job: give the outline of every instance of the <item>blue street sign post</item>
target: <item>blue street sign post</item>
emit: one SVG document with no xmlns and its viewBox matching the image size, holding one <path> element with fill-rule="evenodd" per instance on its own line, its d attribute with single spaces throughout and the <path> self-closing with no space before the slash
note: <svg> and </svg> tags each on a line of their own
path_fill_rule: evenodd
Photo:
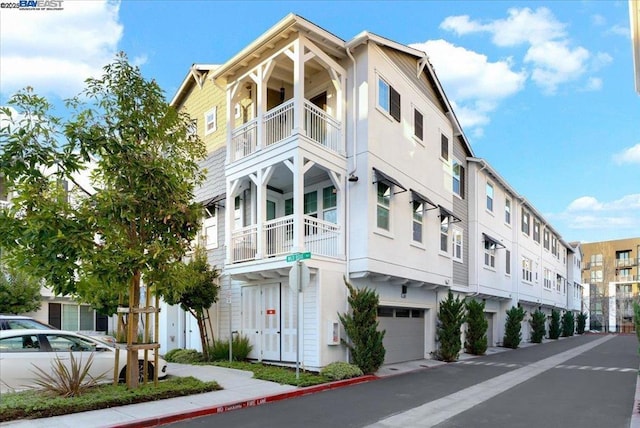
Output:
<svg viewBox="0 0 640 428">
<path fill-rule="evenodd" d="M 301 292 L 310 283 L 310 273 L 309 269 L 302 260 L 311 259 L 311 252 L 306 252 L 302 253 L 298 252 L 286 256 L 286 262 L 295 262 L 289 274 L 289 284 L 292 290 L 297 291 L 298 301 L 298 312 L 296 330 L 296 379 L 299 379 L 300 355 L 300 337 L 302 314 L 302 305 Z"/>
</svg>

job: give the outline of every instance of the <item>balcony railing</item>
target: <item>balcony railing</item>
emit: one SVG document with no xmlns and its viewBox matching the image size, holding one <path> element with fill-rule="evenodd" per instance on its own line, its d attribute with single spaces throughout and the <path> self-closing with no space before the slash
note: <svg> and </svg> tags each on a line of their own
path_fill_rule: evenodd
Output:
<svg viewBox="0 0 640 428">
<path fill-rule="evenodd" d="M 265 253 L 268 256 L 277 256 L 290 253 L 293 246 L 293 234 L 294 216 L 290 215 L 267 221 L 264 225 L 264 230 L 266 246 Z"/>
<path fill-rule="evenodd" d="M 340 233 L 340 227 L 336 224 L 318 219 L 308 216 L 304 216 L 304 222 L 305 242 L 306 250 L 314 254 L 332 257 L 338 257 L 338 241 Z"/>
<path fill-rule="evenodd" d="M 292 99 L 290 101 L 283 103 L 266 113 L 264 117 L 265 131 L 265 146 L 269 146 L 285 139 L 291 136 L 293 131 L 294 109 L 293 110 L 294 103 Z"/>
<path fill-rule="evenodd" d="M 637 263 L 636 259 L 632 258 L 629 258 L 625 259 L 616 259 L 615 262 L 616 268 L 620 268 L 629 267 L 635 266 Z"/>
<path fill-rule="evenodd" d="M 324 111 L 305 99 L 305 131 L 307 136 L 321 145 L 335 152 L 339 152 L 340 148 L 340 124 Z"/>
<path fill-rule="evenodd" d="M 254 119 L 233 130 L 231 140 L 231 161 L 235 161 L 251 154 L 256 151 L 257 141 L 257 119 Z"/>
<path fill-rule="evenodd" d="M 256 256 L 257 242 L 257 229 L 256 225 L 251 225 L 232 232 L 231 241 L 231 254 L 233 262 L 240 262 L 254 260 Z"/>
</svg>

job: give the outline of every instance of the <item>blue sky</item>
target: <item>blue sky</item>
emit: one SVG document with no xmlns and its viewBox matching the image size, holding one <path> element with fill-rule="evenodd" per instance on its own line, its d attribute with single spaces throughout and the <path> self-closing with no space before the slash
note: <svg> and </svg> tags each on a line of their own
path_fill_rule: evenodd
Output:
<svg viewBox="0 0 640 428">
<path fill-rule="evenodd" d="M 520 194 L 525 196 L 568 241 L 589 242 L 640 236 L 640 96 L 634 90 L 628 1 L 415 1 L 245 2 L 217 1 L 104 1 L 60 0 L 61 10 L 0 10 L 0 105 L 4 105 L 11 94 L 28 84 L 61 106 L 59 100 L 78 94 L 86 77 L 100 75 L 101 67 L 112 60 L 116 52 L 124 50 L 148 78 L 156 79 L 171 100 L 192 63 L 222 64 L 292 11 L 348 41 L 363 30 L 427 51 L 477 157 L 485 158 Z"/>
</svg>

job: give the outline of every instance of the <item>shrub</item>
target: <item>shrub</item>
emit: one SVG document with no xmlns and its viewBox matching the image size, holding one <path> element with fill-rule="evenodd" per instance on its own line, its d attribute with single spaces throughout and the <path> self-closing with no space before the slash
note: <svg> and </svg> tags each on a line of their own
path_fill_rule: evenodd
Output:
<svg viewBox="0 0 640 428">
<path fill-rule="evenodd" d="M 345 278 L 345 284 L 349 291 L 348 303 L 351 309 L 350 313 L 337 314 L 344 328 L 349 341 L 341 340 L 350 350 L 352 362 L 360 368 L 363 373 L 373 373 L 382 365 L 385 355 L 385 349 L 383 345 L 384 331 L 378 331 L 377 311 L 379 299 L 377 293 L 367 288 L 359 289 L 352 286 Z"/>
<path fill-rule="evenodd" d="M 74 356 L 73 352 L 69 352 L 69 367 L 67 367 L 61 357 L 57 356 L 52 363 L 52 372 L 50 373 L 35 365 L 35 372 L 37 377 L 34 383 L 46 391 L 58 396 L 66 398 L 73 397 L 78 397 L 91 388 L 99 384 L 106 376 L 107 372 L 96 377 L 88 375 L 90 369 L 93 363 L 93 352 L 83 365 L 82 358 L 78 359 Z"/>
<path fill-rule="evenodd" d="M 467 313 L 466 318 L 467 326 L 465 347 L 467 352 L 474 355 L 484 355 L 487 349 L 487 333 L 488 323 L 484 315 L 485 303 L 474 300 L 468 300 L 466 304 Z"/>
<path fill-rule="evenodd" d="M 457 360 L 461 349 L 461 327 L 464 321 L 465 316 L 464 311 L 464 301 L 457 297 L 454 300 L 453 293 L 449 290 L 447 298 L 440 303 L 438 314 L 438 319 L 437 336 L 439 343 L 439 347 L 434 356 L 442 361 L 451 362 Z"/>
<path fill-rule="evenodd" d="M 562 336 L 565 337 L 574 336 L 575 327 L 574 314 L 570 311 L 566 311 L 562 317 Z"/>
<path fill-rule="evenodd" d="M 339 380 L 352 378 L 364 375 L 362 371 L 358 366 L 344 362 L 333 362 L 328 365 L 322 369 L 320 373 L 321 375 L 333 380 Z"/>
<path fill-rule="evenodd" d="M 505 327 L 505 334 L 503 340 L 503 346 L 508 348 L 517 349 L 522 339 L 521 328 L 521 322 L 523 321 L 526 311 L 519 307 L 513 307 L 506 312 L 507 316 Z"/>
<path fill-rule="evenodd" d="M 584 334 L 586 326 L 587 313 L 579 313 L 577 316 L 577 328 L 576 330 L 577 334 Z M 636 327 L 636 331 L 638 331 L 637 326 Z"/>
<path fill-rule="evenodd" d="M 532 331 L 531 338 L 531 343 L 541 343 L 546 333 L 546 328 L 545 324 L 546 320 L 546 315 L 542 311 L 538 310 L 532 313 L 532 317 L 529 321 L 530 326 Z"/>
<path fill-rule="evenodd" d="M 169 362 L 187 364 L 191 364 L 204 361 L 203 360 L 202 354 L 198 351 L 194 349 L 178 349 L 167 352 L 165 355 L 165 360 Z"/>
<path fill-rule="evenodd" d="M 242 361 L 246 360 L 253 347 L 249 342 L 249 338 L 241 335 L 233 336 L 232 343 L 232 361 Z M 223 361 L 229 359 L 229 344 L 228 340 L 217 340 L 208 350 L 209 361 Z"/>
<path fill-rule="evenodd" d="M 560 315 L 558 311 L 552 309 L 550 326 L 549 333 L 549 338 L 554 340 L 559 338 L 561 332 L 560 321 Z"/>
</svg>

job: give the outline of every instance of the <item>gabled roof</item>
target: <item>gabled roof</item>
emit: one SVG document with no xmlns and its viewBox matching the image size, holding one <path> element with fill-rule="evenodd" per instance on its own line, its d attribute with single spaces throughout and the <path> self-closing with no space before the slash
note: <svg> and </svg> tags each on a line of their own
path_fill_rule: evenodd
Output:
<svg viewBox="0 0 640 428">
<path fill-rule="evenodd" d="M 190 68 L 182 83 L 170 103 L 170 106 L 177 107 L 179 103 L 186 94 L 188 89 L 190 89 L 195 84 L 202 86 L 204 79 L 208 73 L 220 67 L 219 65 L 209 64 L 194 64 Z"/>
</svg>

